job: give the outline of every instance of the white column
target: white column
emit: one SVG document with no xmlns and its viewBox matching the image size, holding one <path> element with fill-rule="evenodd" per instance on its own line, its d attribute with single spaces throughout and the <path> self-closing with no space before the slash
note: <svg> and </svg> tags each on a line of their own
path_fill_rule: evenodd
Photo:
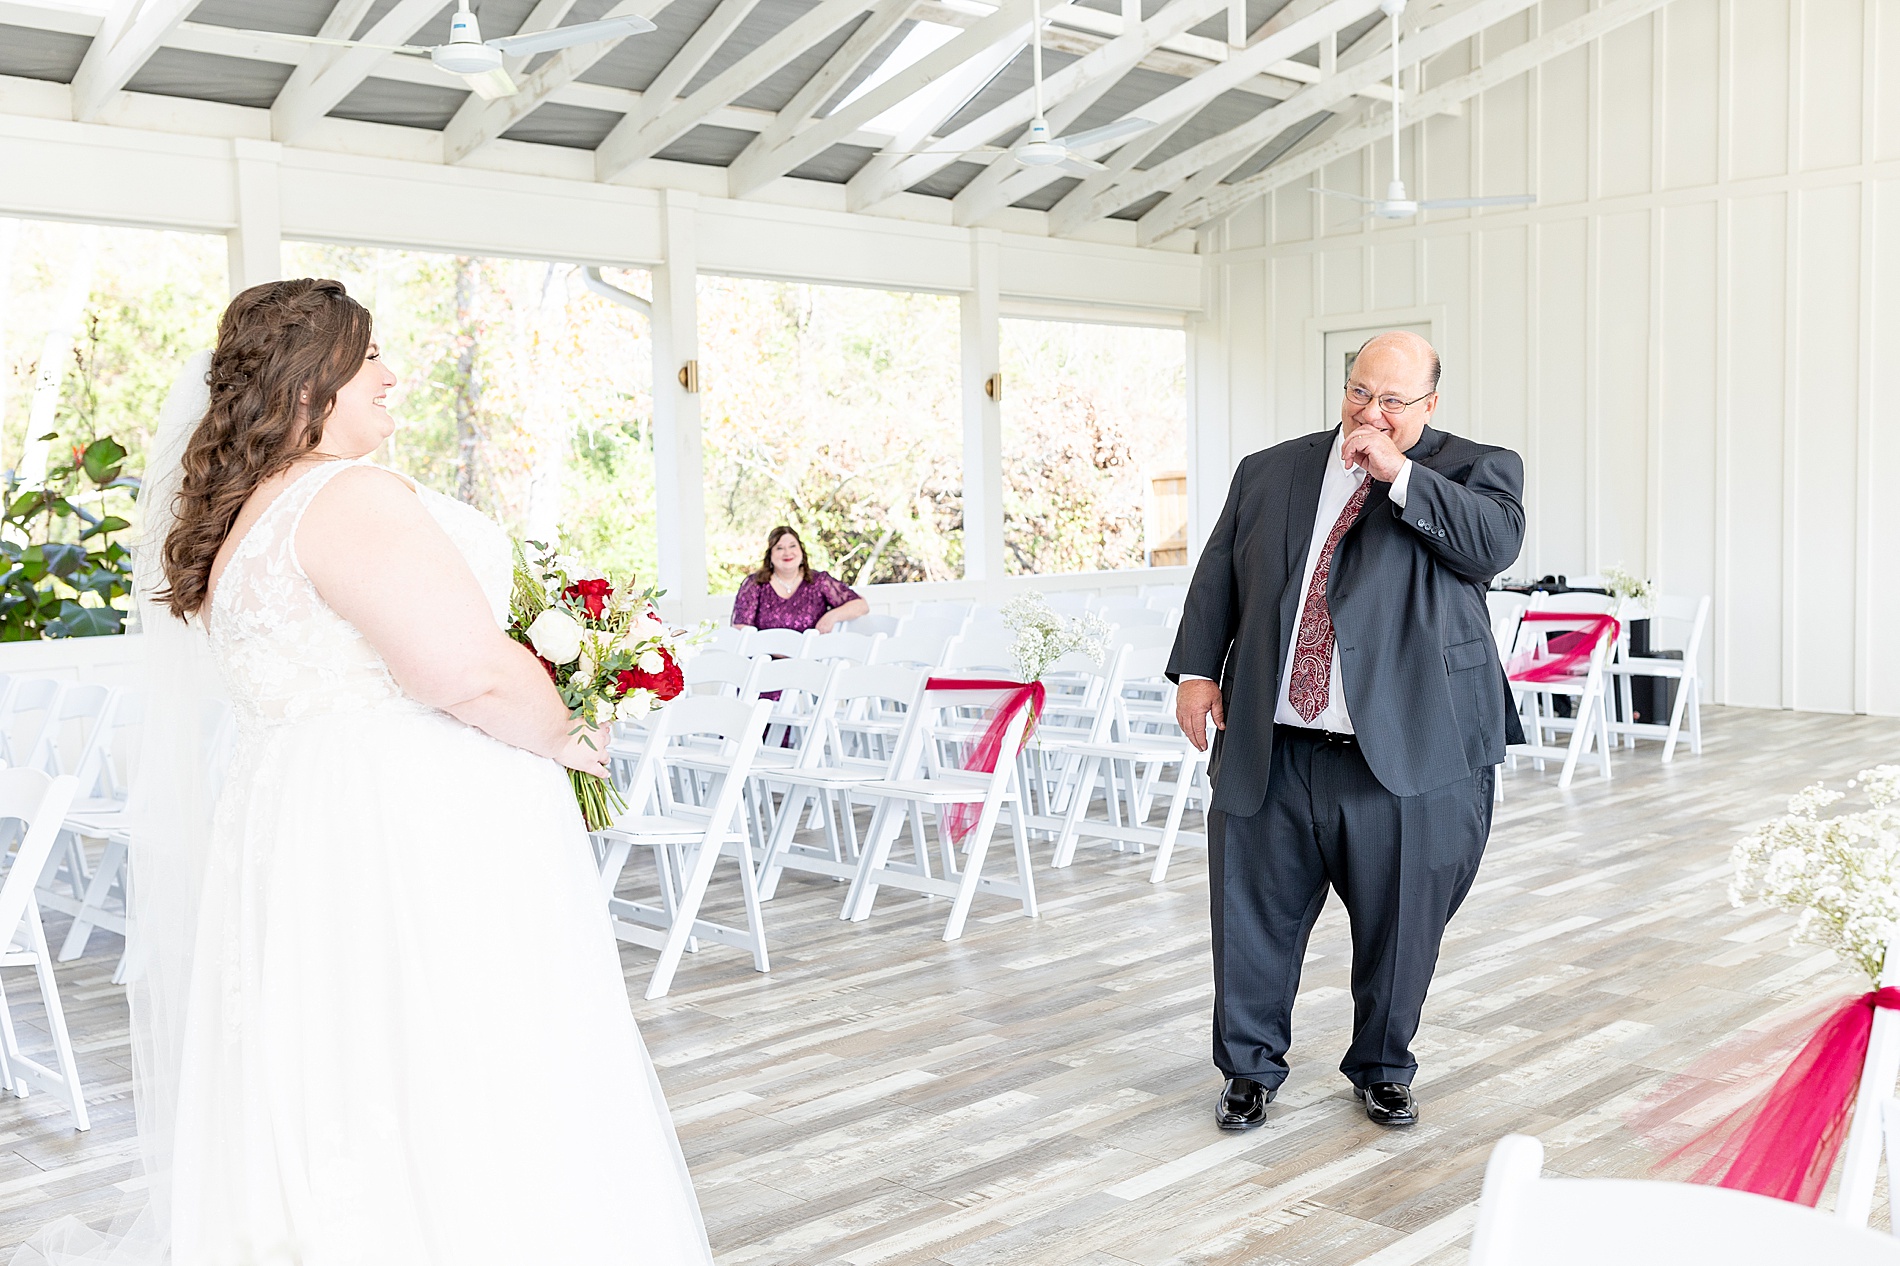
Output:
<svg viewBox="0 0 1900 1266">
<path fill-rule="evenodd" d="M 1224 505 L 1232 470 L 1232 430 L 1230 344 L 1234 326 L 1228 311 L 1227 264 L 1210 261 L 1202 271 L 1203 304 L 1201 313 L 1187 321 L 1187 387 L 1188 555 L 1190 564 L 1197 562 L 1200 549 Z M 1225 220 L 1203 231 L 1201 249 L 1208 254 L 1224 239 Z"/>
<path fill-rule="evenodd" d="M 985 383 L 1000 372 L 1000 342 L 998 284 L 1000 240 L 996 230 L 973 229 L 971 287 L 961 295 L 961 359 L 964 432 L 963 443 L 963 504 L 965 579 L 995 584 L 1004 576 L 1002 448 L 1000 404 L 986 394 Z M 1001 388 L 1007 392 L 1013 385 L 1004 381 Z"/>
<path fill-rule="evenodd" d="M 229 288 L 233 295 L 255 285 L 282 277 L 281 249 L 280 178 L 281 144 L 238 137 L 232 141 L 237 226 L 227 233 Z"/>
<path fill-rule="evenodd" d="M 681 371 L 689 362 L 697 364 L 696 244 L 695 237 L 696 194 L 671 189 L 661 191 L 660 219 L 663 262 L 654 270 L 652 313 L 654 439 L 659 585 L 667 591 L 668 613 L 694 620 L 713 613 L 715 602 L 707 596 L 707 550 L 700 396 L 681 384 Z"/>
</svg>

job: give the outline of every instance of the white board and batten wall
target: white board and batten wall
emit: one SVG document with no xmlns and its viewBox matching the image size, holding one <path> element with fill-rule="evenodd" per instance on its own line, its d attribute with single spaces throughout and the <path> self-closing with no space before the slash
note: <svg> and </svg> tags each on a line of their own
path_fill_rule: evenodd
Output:
<svg viewBox="0 0 1900 1266">
<path fill-rule="evenodd" d="M 1329 332 L 1392 324 L 1429 325 L 1446 364 L 1439 420 L 1446 429 L 1520 450 L 1527 462 L 1528 536 L 1514 575 L 1589 574 L 1620 564 L 1656 579 L 1666 593 L 1713 593 L 1712 694 L 1735 705 L 1900 715 L 1900 321 L 1900 4 L 1892 0 L 1675 0 L 1656 12 L 1466 103 L 1465 113 L 1406 130 L 1400 156 L 1413 197 L 1536 192 L 1537 206 L 1364 224 L 1353 204 L 1308 193 L 1307 184 L 1377 195 L 1390 170 L 1389 144 L 1277 190 L 1206 234 L 1209 334 L 1196 349 L 1203 481 L 1252 450 L 1326 424 L 1337 412 L 1337 369 L 1324 354 Z M 1588 0 L 1550 0 L 1430 67 L 1428 87 L 1584 12 Z"/>
</svg>

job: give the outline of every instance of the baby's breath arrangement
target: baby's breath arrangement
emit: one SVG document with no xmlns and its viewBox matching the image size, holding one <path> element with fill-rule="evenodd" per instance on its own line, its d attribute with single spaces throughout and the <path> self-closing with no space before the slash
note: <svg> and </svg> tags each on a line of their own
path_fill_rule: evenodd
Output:
<svg viewBox="0 0 1900 1266">
<path fill-rule="evenodd" d="M 1820 811 L 1846 796 L 1817 782 L 1790 798 L 1788 814 L 1772 821 L 1738 843 L 1732 853 L 1734 877 L 1730 887 L 1731 902 L 1739 907 L 1749 895 L 1799 915 L 1792 941 L 1822 945 L 1857 963 L 1877 983 L 1889 941 L 1900 926 L 1900 802 L 1900 765 L 1887 764 L 1860 773 L 1856 780 L 1871 808 L 1824 819 Z"/>
<path fill-rule="evenodd" d="M 1626 601 L 1634 600 L 1647 608 L 1654 602 L 1653 582 L 1647 579 L 1640 579 L 1633 573 L 1620 566 L 1606 568 L 1603 574 L 1605 586 L 1613 597 Z"/>
<path fill-rule="evenodd" d="M 1026 683 L 1037 681 L 1052 663 L 1070 652 L 1081 652 L 1099 664 L 1104 660 L 1112 627 L 1099 614 L 1091 612 L 1078 616 L 1063 616 L 1054 611 L 1040 593 L 1031 591 L 1012 599 L 1003 609 L 1004 623 L 1016 634 L 1012 649 L 1020 680 Z"/>
</svg>

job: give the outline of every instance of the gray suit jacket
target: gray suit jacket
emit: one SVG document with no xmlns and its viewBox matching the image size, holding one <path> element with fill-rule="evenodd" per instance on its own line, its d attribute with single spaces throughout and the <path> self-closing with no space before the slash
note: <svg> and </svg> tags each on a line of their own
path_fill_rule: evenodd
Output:
<svg viewBox="0 0 1900 1266">
<path fill-rule="evenodd" d="M 1517 556 L 1523 535 L 1522 462 L 1516 453 L 1428 428 L 1406 455 L 1414 462 L 1403 510 L 1388 498 L 1389 485 L 1375 481 L 1359 517 L 1337 548 L 1327 586 L 1348 709 L 1364 758 L 1383 786 L 1400 797 L 1422 794 L 1502 761 L 1506 742 L 1523 741 L 1492 635 L 1484 594 L 1491 579 Z M 1257 812 L 1264 796 L 1281 671 L 1296 629 L 1305 563 L 1335 427 L 1251 454 L 1237 468 L 1227 501 L 1196 566 L 1168 669 L 1171 678 L 1192 673 L 1221 681 L 1226 729 L 1214 739 L 1212 808 L 1242 817 Z"/>
</svg>

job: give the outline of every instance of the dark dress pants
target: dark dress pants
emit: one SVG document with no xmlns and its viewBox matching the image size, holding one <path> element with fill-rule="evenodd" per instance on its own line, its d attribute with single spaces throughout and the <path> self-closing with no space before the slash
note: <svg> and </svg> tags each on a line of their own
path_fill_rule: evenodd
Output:
<svg viewBox="0 0 1900 1266">
<path fill-rule="evenodd" d="M 1408 1046 L 1416 1032 L 1446 926 L 1475 879 L 1490 827 L 1495 770 L 1487 767 L 1467 779 L 1417 796 L 1397 797 L 1378 783 L 1356 744 L 1330 743 L 1318 732 L 1277 726 L 1263 806 L 1249 817 L 1210 813 L 1208 831 L 1215 984 L 1213 1061 L 1227 1077 L 1245 1077 L 1275 1088 L 1287 1077 L 1292 1011 L 1309 936 L 1331 886 L 1351 917 L 1354 1036 L 1340 1069 L 1357 1087 L 1387 1081 L 1410 1084 L 1417 1066 Z"/>
</svg>

